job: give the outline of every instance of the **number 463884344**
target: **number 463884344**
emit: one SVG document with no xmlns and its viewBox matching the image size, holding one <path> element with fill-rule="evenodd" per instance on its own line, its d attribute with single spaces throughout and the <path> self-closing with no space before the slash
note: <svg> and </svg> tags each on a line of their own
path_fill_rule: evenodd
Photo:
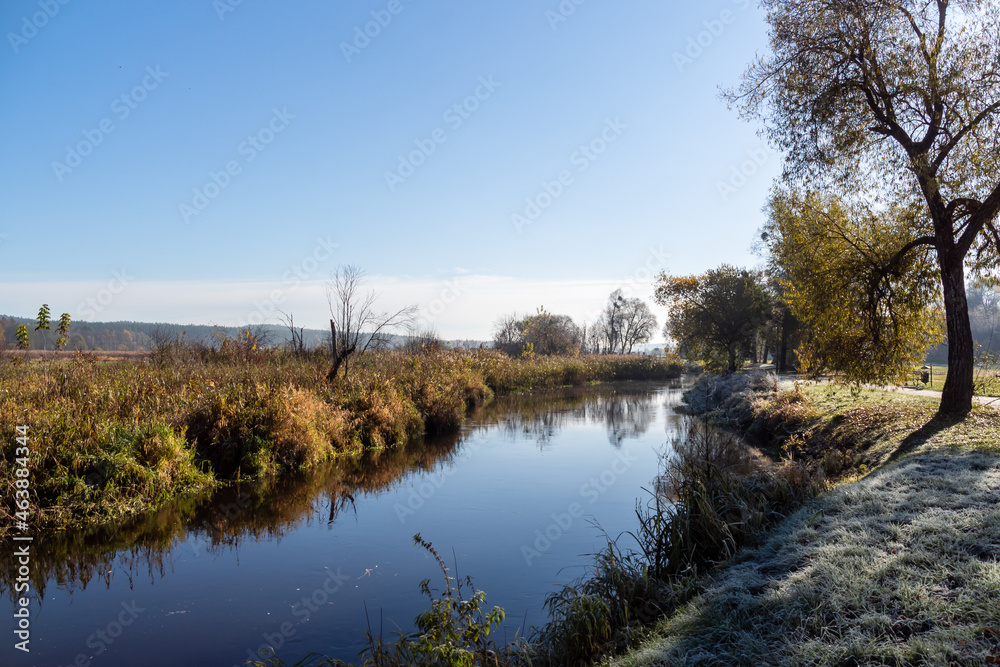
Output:
<svg viewBox="0 0 1000 667">
<path fill-rule="evenodd" d="M 19 435 L 16 440 L 18 446 L 15 451 L 16 461 L 16 465 L 21 468 L 27 468 L 27 457 L 30 453 L 29 445 L 29 440 L 27 436 L 28 426 L 19 426 L 15 428 Z"/>
</svg>

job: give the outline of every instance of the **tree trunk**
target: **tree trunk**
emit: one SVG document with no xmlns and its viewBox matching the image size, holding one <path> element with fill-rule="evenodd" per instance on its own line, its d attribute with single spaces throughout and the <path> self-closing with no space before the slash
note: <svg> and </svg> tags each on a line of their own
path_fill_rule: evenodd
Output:
<svg viewBox="0 0 1000 667">
<path fill-rule="evenodd" d="M 331 347 L 332 365 L 327 374 L 327 380 L 331 382 L 336 381 L 343 359 L 338 348 L 336 326 L 334 320 L 330 319 L 331 335 Z"/>
<path fill-rule="evenodd" d="M 951 258 L 945 255 L 939 259 L 942 275 L 944 302 L 946 314 L 948 351 L 948 370 L 938 414 L 943 417 L 963 417 L 971 411 L 974 386 L 974 349 L 965 286 L 964 265 L 961 257 Z"/>
<path fill-rule="evenodd" d="M 788 369 L 787 361 L 788 343 L 791 325 L 791 314 L 790 310 L 786 308 L 783 314 L 779 349 L 778 370 L 779 373 L 786 373 Z"/>
<path fill-rule="evenodd" d="M 732 342 L 728 344 L 729 367 L 729 372 L 736 372 L 736 351 L 737 343 Z"/>
</svg>

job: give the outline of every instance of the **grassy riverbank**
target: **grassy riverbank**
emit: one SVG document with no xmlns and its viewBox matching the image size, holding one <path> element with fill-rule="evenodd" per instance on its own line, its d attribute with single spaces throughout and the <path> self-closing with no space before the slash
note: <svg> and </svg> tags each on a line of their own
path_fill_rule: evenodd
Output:
<svg viewBox="0 0 1000 667">
<path fill-rule="evenodd" d="M 417 433 L 456 430 L 471 407 L 488 400 L 495 394 L 588 383 L 677 377 L 682 369 L 676 363 L 644 357 L 566 357 L 512 359 L 491 351 L 370 354 L 351 363 L 350 375 L 331 384 L 324 379 L 329 363 L 320 355 L 302 356 L 230 346 L 217 351 L 178 349 L 139 360 L 101 361 L 86 355 L 67 355 L 63 361 L 27 361 L 8 356 L 0 360 L 0 496 L 15 498 L 16 426 L 27 426 L 30 439 L 30 523 L 37 528 L 81 527 L 120 522 L 181 496 L 201 494 L 229 480 L 268 477 L 373 450 L 402 446 Z M 10 530 L 15 518 L 10 503 L 0 506 L 0 535 Z"/>
<path fill-rule="evenodd" d="M 705 378 L 688 395 L 691 411 L 699 415 L 675 441 L 649 506 L 639 507 L 632 551 L 619 537 L 597 556 L 589 576 L 547 597 L 548 623 L 517 644 L 503 647 L 486 638 L 494 617 L 485 615 L 485 596 L 467 608 L 446 594 L 417 620 L 418 631 L 390 644 L 374 637 L 362 665 L 620 665 L 624 667 L 679 665 L 979 665 L 1000 663 L 1000 467 L 1000 412 L 980 407 L 962 421 L 936 421 L 934 401 L 875 391 L 855 393 L 834 385 L 804 385 L 780 392 L 772 376 Z M 414 662 L 413 656 L 436 655 L 448 646 L 448 658 Z M 742 431 L 752 443 L 740 442 L 731 431 Z M 733 430 L 706 428 L 706 419 Z"/>
<path fill-rule="evenodd" d="M 1000 664 L 1000 438 L 1000 412 L 979 406 L 963 421 L 936 421 L 934 401 L 872 391 L 853 394 L 841 387 L 809 386 L 777 394 L 717 395 L 716 416 L 750 432 L 786 455 L 798 457 L 840 479 L 831 490 L 809 502 L 704 581 L 702 594 L 658 623 L 642 647 L 608 665 L 971 665 Z"/>
</svg>

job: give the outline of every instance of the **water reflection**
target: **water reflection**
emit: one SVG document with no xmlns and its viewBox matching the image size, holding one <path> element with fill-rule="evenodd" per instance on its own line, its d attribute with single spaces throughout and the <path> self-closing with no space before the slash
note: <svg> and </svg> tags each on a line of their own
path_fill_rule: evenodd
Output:
<svg viewBox="0 0 1000 667">
<path fill-rule="evenodd" d="M 657 406 L 650 391 L 641 391 L 634 385 L 615 388 L 603 387 L 584 387 L 505 398 L 477 415 L 479 425 L 490 423 L 501 428 L 511 439 L 528 435 L 533 436 L 540 449 L 544 449 L 558 432 L 571 423 L 603 424 L 606 428 L 610 444 L 619 449 L 623 441 L 644 434 L 655 421 Z M 680 389 L 681 384 L 679 380 L 669 386 Z"/>
<path fill-rule="evenodd" d="M 334 462 L 305 473 L 262 484 L 242 483 L 218 490 L 209 498 L 189 498 L 174 502 L 144 518 L 112 530 L 101 530 L 88 534 L 68 530 L 35 537 L 30 566 L 31 589 L 40 603 L 47 586 L 53 583 L 69 591 L 84 590 L 95 581 L 109 587 L 114 576 L 128 577 L 131 589 L 132 579 L 143 575 L 153 581 L 169 572 L 170 555 L 183 549 L 212 555 L 239 548 L 243 542 L 280 539 L 298 526 L 323 521 L 331 527 L 345 511 L 349 513 L 356 495 L 375 494 L 391 489 L 408 475 L 449 465 L 460 441 L 459 434 L 427 441 L 415 441 L 405 448 L 367 454 L 359 459 Z M 16 558 L 12 558 L 13 542 L 0 545 L 0 590 L 12 600 L 15 596 L 14 585 L 17 575 Z"/>
<path fill-rule="evenodd" d="M 358 459 L 335 462 L 307 473 L 264 484 L 238 484 L 218 491 L 210 498 L 185 498 L 126 526 L 87 534 L 69 531 L 36 537 L 30 567 L 31 590 L 41 605 L 48 585 L 73 593 L 98 584 L 109 589 L 115 577 L 127 578 L 130 590 L 141 577 L 153 583 L 170 575 L 175 557 L 185 553 L 217 555 L 254 542 L 279 540 L 303 525 L 325 524 L 328 530 L 353 517 L 355 501 L 362 496 L 387 493 L 414 475 L 435 472 L 451 466 L 464 441 L 483 430 L 497 429 L 511 439 L 529 436 L 544 450 L 564 427 L 581 423 L 603 425 L 611 445 L 619 449 L 625 440 L 641 436 L 654 424 L 658 407 L 653 386 L 631 385 L 623 388 L 587 387 L 531 395 L 505 397 L 478 411 L 460 433 L 410 443 L 406 448 L 371 453 Z M 13 600 L 17 572 L 12 543 L 0 544 L 0 593 Z"/>
</svg>

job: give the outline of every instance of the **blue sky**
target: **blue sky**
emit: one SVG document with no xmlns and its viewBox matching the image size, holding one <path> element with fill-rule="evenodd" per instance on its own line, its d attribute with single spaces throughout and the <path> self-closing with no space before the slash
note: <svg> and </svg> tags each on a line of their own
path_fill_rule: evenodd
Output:
<svg viewBox="0 0 1000 667">
<path fill-rule="evenodd" d="M 269 319 L 279 306 L 307 326 L 322 326 L 327 315 L 322 280 L 340 263 L 365 268 L 387 308 L 413 302 L 444 338 L 486 338 L 497 313 L 539 307 L 590 320 L 614 287 L 648 298 L 652 273 L 662 269 L 678 274 L 702 271 L 724 262 L 747 265 L 758 261 L 748 250 L 780 158 L 718 98 L 718 86 L 733 85 L 755 52 L 767 47 L 763 16 L 749 0 L 678 2 L 586 0 L 435 2 L 427 0 L 329 1 L 187 0 L 165 3 L 10 0 L 1 7 L 0 136 L 5 158 L 0 164 L 0 313 L 31 315 L 42 301 L 79 319 L 234 324 Z"/>
</svg>

